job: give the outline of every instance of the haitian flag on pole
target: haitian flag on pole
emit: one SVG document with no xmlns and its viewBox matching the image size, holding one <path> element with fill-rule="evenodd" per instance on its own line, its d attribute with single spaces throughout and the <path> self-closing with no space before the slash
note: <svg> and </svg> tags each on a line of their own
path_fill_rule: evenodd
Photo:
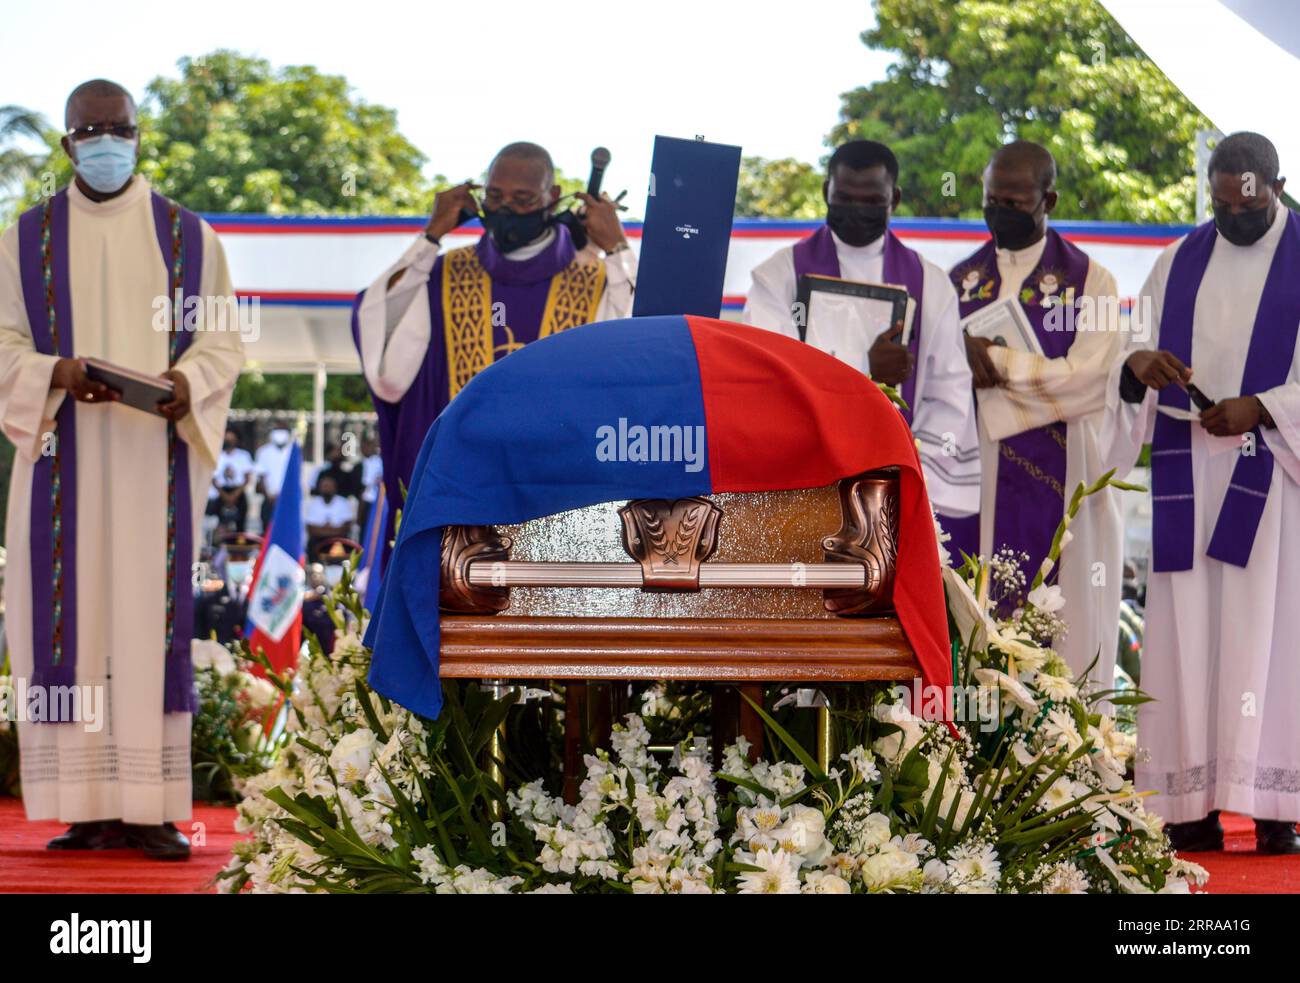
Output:
<svg viewBox="0 0 1300 983">
<path fill-rule="evenodd" d="M 301 640 L 302 600 L 305 575 L 302 563 L 303 543 L 302 508 L 301 449 L 295 441 L 286 464 L 285 478 L 250 586 L 246 634 L 251 650 L 264 652 L 278 673 L 296 665 Z"/>
<path fill-rule="evenodd" d="M 672 499 L 716 493 L 817 488 L 872 469 L 899 466 L 899 539 L 893 604 L 927 685 L 951 686 L 952 662 L 934 522 L 913 437 L 901 415 L 870 379 L 832 356 L 775 332 L 698 316 L 658 316 L 611 321 L 574 328 L 532 343 L 482 370 L 430 426 L 415 467 L 398 535 L 364 641 L 374 652 L 369 679 L 373 688 L 417 713 L 436 718 L 442 704 L 439 676 L 439 584 L 442 526 L 462 524 L 505 525 L 604 502 L 643 498 Z M 655 427 L 681 427 L 681 460 L 645 460 L 645 454 L 610 453 L 611 435 Z"/>
</svg>

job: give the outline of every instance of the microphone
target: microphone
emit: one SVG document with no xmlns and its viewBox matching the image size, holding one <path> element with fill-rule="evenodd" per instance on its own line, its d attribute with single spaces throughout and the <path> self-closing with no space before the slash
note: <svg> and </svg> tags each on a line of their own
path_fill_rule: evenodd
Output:
<svg viewBox="0 0 1300 983">
<path fill-rule="evenodd" d="M 599 197 L 601 185 L 603 180 L 604 172 L 611 159 L 610 151 L 604 147 L 598 146 L 591 152 L 591 168 L 586 193 L 594 197 Z"/>
</svg>

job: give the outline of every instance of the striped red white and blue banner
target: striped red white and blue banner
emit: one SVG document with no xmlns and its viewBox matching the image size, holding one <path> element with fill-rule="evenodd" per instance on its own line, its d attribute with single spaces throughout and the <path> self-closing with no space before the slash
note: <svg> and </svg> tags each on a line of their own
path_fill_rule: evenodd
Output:
<svg viewBox="0 0 1300 983">
<path fill-rule="evenodd" d="M 244 296 L 259 296 L 263 305 L 346 308 L 357 292 L 392 264 L 426 223 L 423 217 L 284 216 L 212 214 L 206 216 L 225 245 L 237 291 Z M 1161 249 L 1190 230 L 1191 226 L 1062 221 L 1053 224 L 1066 238 L 1083 246 L 1096 260 L 1116 275 L 1122 296 L 1135 295 Z M 724 292 L 724 311 L 739 311 L 743 306 L 752 268 L 777 250 L 811 233 L 822 223 L 812 220 L 736 219 L 733 229 Z M 898 217 L 890 225 L 902 239 L 938 265 L 948 269 L 988 237 L 982 221 Z M 470 243 L 478 237 L 478 227 L 463 227 L 445 239 L 448 247 Z M 629 222 L 626 229 L 634 250 L 640 247 L 641 223 Z"/>
</svg>

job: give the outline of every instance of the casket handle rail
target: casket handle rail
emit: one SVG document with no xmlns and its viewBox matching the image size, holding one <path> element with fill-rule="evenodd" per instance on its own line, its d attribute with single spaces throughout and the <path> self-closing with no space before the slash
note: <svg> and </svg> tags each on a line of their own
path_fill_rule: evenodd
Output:
<svg viewBox="0 0 1300 983">
<path fill-rule="evenodd" d="M 440 606 L 449 612 L 487 614 L 507 609 L 510 587 L 636 588 L 648 591 L 694 591 L 704 588 L 798 588 L 823 590 L 825 609 L 840 616 L 874 614 L 890 610 L 898 539 L 897 471 L 885 469 L 839 481 L 841 528 L 822 540 L 825 563 L 733 563 L 705 562 L 716 550 L 724 511 L 705 496 L 673 500 L 633 500 L 619 510 L 624 548 L 636 562 L 537 562 L 509 560 L 511 541 L 491 526 L 448 526 L 443 535 Z"/>
</svg>

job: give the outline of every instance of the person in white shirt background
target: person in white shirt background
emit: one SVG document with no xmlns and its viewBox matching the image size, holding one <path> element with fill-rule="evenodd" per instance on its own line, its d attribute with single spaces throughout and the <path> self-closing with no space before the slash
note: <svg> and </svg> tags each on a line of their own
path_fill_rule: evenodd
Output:
<svg viewBox="0 0 1300 983">
<path fill-rule="evenodd" d="M 256 489 L 261 498 L 260 515 L 263 533 L 269 525 L 276 500 L 280 494 L 291 449 L 291 433 L 287 428 L 278 427 L 271 430 L 267 441 L 257 448 L 254 461 L 256 474 Z"/>
<path fill-rule="evenodd" d="M 355 503 L 349 498 L 339 494 L 336 482 L 332 475 L 324 474 L 320 478 L 304 509 L 304 521 L 308 538 L 307 555 L 310 561 L 314 560 L 321 544 L 331 538 L 351 536 L 353 523 L 356 516 Z"/>
<path fill-rule="evenodd" d="M 218 517 L 218 529 L 225 528 L 229 531 L 245 532 L 248 508 L 247 489 L 250 477 L 255 471 L 253 457 L 247 450 L 239 446 L 238 435 L 229 429 L 225 432 L 222 449 L 219 455 L 209 491 L 207 513 Z"/>
</svg>

